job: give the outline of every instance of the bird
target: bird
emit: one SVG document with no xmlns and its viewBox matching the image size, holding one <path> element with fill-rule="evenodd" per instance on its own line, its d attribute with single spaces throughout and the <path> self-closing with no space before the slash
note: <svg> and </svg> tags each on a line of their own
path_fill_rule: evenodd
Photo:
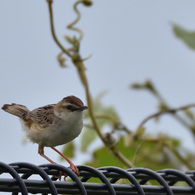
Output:
<svg viewBox="0 0 195 195">
<path fill-rule="evenodd" d="M 55 164 L 56 163 L 44 154 L 44 147 L 50 147 L 60 155 L 70 164 L 70 168 L 75 174 L 79 175 L 79 171 L 77 167 L 72 163 L 73 162 L 54 147 L 56 146 L 66 144 L 74 139 L 81 133 L 83 126 L 83 115 L 84 117 L 83 111 L 89 108 L 77 97 L 72 95 L 64 98 L 56 104 L 52 104 L 37 108 L 31 111 L 27 107 L 23 105 L 17 104 L 16 103 L 8 104 L 3 105 L 2 109 L 7 112 L 20 118 L 22 126 L 26 133 L 27 137 L 32 142 L 38 144 L 38 153 L 44 158 L 50 162 Z"/>
</svg>

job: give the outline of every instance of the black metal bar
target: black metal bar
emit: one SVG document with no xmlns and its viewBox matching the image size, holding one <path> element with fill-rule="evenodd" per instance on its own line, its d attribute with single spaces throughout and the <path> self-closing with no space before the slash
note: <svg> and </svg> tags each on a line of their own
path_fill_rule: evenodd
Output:
<svg viewBox="0 0 195 195">
<path fill-rule="evenodd" d="M 173 193 L 171 189 L 164 179 L 159 175 L 157 174 L 153 171 L 148 169 L 140 168 L 135 168 L 133 169 L 129 169 L 129 171 L 136 171 L 137 174 L 142 173 L 146 174 L 154 178 L 156 178 L 154 179 L 160 183 L 158 184 L 160 184 L 164 187 L 164 191 L 165 189 L 168 195 L 173 195 Z M 144 182 L 141 180 L 140 183 L 141 184 Z"/>
<path fill-rule="evenodd" d="M 20 192 L 22 195 L 43 193 L 43 195 L 50 194 L 54 195 L 59 194 L 75 194 L 102 195 L 100 194 L 109 195 L 139 195 L 137 194 L 146 195 L 165 195 L 169 194 L 180 195 L 195 195 L 195 171 L 193 170 L 185 173 L 177 170 L 167 169 L 154 172 L 154 171 L 144 168 L 140 168 L 124 170 L 117 167 L 104 167 L 97 169 L 87 166 L 78 166 L 80 173 L 80 177 L 76 176 L 73 171 L 68 168 L 61 165 L 53 164 L 47 164 L 38 166 L 28 163 L 13 163 L 8 165 L 4 163 L 0 162 L 0 192 L 10 192 L 14 195 L 18 194 Z M 58 175 L 60 172 L 67 175 L 72 180 L 62 181 L 52 181 L 53 175 Z M 102 183 L 93 183 L 89 181 L 95 178 L 99 179 Z M 124 182 L 119 185 L 119 181 L 125 181 L 129 180 L 128 184 Z M 156 180 L 159 184 L 151 185 Z M 12 177 L 6 177 L 8 172 Z M 185 185 L 181 186 L 187 182 L 188 186 Z"/>
<path fill-rule="evenodd" d="M 82 170 L 87 171 L 93 174 L 99 178 L 105 185 L 106 183 L 107 188 L 110 193 L 110 194 L 115 195 L 116 193 L 114 189 L 110 183 L 104 175 L 99 171 L 91 167 L 87 166 L 78 166 L 79 170 Z M 89 178 L 90 177 L 85 177 L 81 178 L 82 183 L 83 182 L 86 182 Z"/>
<path fill-rule="evenodd" d="M 72 170 L 68 169 L 68 168 L 61 165 L 53 164 L 49 164 L 45 165 L 40 166 L 42 167 L 46 166 L 46 167 L 55 169 L 62 172 L 63 173 L 64 173 L 70 177 L 77 185 L 76 185 L 79 189 L 81 195 L 87 195 L 87 193 L 83 184 Z"/>
<path fill-rule="evenodd" d="M 195 195 L 195 182 L 191 178 L 180 171 L 171 169 L 165 169 L 157 172 L 162 172 L 162 171 L 167 175 L 174 175 L 179 178 L 181 178 L 185 181 L 186 181 L 187 184 L 191 187 L 192 187 L 192 189 L 194 192 Z M 174 184 L 172 183 L 171 183 L 172 186 Z M 170 185 L 170 181 L 169 184 Z"/>
<path fill-rule="evenodd" d="M 23 181 L 15 170 L 10 166 L 2 162 L 0 162 L 0 168 L 4 170 L 5 172 L 5 170 L 12 175 L 12 176 L 15 180 L 16 181 L 15 184 L 17 184 L 18 182 L 20 189 L 21 193 L 24 195 L 28 194 L 27 188 L 26 187 Z"/>
<path fill-rule="evenodd" d="M 116 167 L 102 167 L 104 168 L 99 168 L 99 170 L 105 170 L 109 172 L 113 172 L 117 173 L 123 177 L 127 178 L 133 185 L 132 187 L 135 187 L 137 190 L 138 194 L 143 195 L 144 195 L 144 192 L 141 186 L 134 176 L 126 171 Z M 116 178 L 112 178 L 110 181 L 110 183 L 115 183 L 118 179 L 116 181 Z"/>
<path fill-rule="evenodd" d="M 19 162 L 21 163 L 13 163 L 9 165 L 12 166 L 17 166 L 18 168 L 23 167 L 21 168 L 26 168 L 31 169 L 31 170 L 36 172 L 37 173 L 46 181 L 48 185 L 52 195 L 57 195 L 58 193 L 55 186 L 49 177 L 46 173 L 46 172 L 41 169 L 38 167 L 32 164 L 27 163 L 23 163 Z M 20 178 L 25 179 L 29 178 L 27 177 L 28 178 L 24 177 L 27 175 L 24 175 Z M 17 195 L 19 193 L 13 193 L 13 195 Z"/>
</svg>

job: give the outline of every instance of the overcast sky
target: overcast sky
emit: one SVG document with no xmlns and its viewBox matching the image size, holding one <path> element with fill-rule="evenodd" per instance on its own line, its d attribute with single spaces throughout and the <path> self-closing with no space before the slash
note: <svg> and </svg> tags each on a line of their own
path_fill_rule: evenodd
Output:
<svg viewBox="0 0 195 195">
<path fill-rule="evenodd" d="M 147 116 L 157 111 L 157 100 L 146 92 L 130 90 L 129 85 L 134 82 L 143 82 L 147 79 L 151 79 L 171 106 L 176 107 L 190 103 L 194 103 L 195 92 L 194 88 L 195 74 L 195 52 L 189 49 L 179 40 L 175 37 L 172 31 L 171 23 L 176 23 L 190 30 L 195 30 L 195 14 L 194 10 L 195 4 L 194 0 L 182 1 L 175 0 L 169 1 L 159 1 L 153 0 L 141 1 L 125 0 L 121 1 L 115 0 L 95 0 L 92 7 L 88 8 L 81 6 L 82 18 L 78 25 L 84 31 L 84 38 L 81 44 L 81 52 L 83 57 L 93 56 L 86 63 L 88 77 L 92 94 L 94 96 L 107 89 L 107 95 L 103 98 L 104 105 L 114 105 L 119 113 L 122 120 L 130 129 L 135 129 L 140 122 Z M 0 102 L 1 106 L 6 103 L 17 103 L 25 105 L 31 110 L 37 107 L 57 102 L 67 95 L 76 95 L 86 103 L 84 90 L 80 82 L 76 70 L 68 60 L 69 67 L 65 69 L 59 67 L 56 57 L 60 51 L 52 39 L 49 27 L 48 7 L 45 0 L 17 0 L 1 1 L 0 12 L 0 22 L 1 26 L 0 37 L 0 52 L 1 66 L 0 89 L 1 93 Z M 24 135 L 17 118 L 8 114 L 1 110 L 0 115 L 1 124 L 0 149 L 1 162 L 9 163 L 21 161 L 37 164 L 48 163 L 37 154 L 38 144 L 27 143 L 23 145 Z M 183 140 L 185 148 L 194 148 L 194 144 L 191 136 L 188 131 L 169 117 L 163 117 L 159 124 L 148 123 L 146 131 L 156 133 L 168 133 L 173 136 L 175 135 Z M 54 4 L 54 18 L 57 35 L 60 40 L 64 41 L 63 34 L 72 34 L 65 28 L 75 17 L 72 7 L 73 0 L 56 0 Z M 59 156 L 47 148 L 45 153 L 55 161 L 59 162 Z M 79 164 L 79 158 L 76 163 Z"/>
</svg>

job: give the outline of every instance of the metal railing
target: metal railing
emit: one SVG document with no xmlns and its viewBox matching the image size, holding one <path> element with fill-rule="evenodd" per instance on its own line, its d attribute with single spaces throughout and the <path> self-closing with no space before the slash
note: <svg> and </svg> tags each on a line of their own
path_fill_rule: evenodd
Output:
<svg viewBox="0 0 195 195">
<path fill-rule="evenodd" d="M 97 195 L 105 194 L 120 195 L 166 195 L 164 194 L 173 195 L 195 195 L 195 171 L 182 172 L 177 170 L 169 169 L 161 170 L 155 172 L 151 170 L 143 168 L 135 168 L 124 170 L 117 167 L 102 167 L 97 169 L 87 166 L 77 166 L 80 172 L 80 176 L 78 178 L 69 168 L 56 164 L 46 164 L 38 166 L 28 163 L 21 162 L 17 163 L 7 164 L 0 162 L 0 192 L 12 192 L 13 195 L 17 195 L 19 193 L 23 195 L 30 194 L 44 194 L 42 195 L 50 194 L 54 195 L 61 194 L 68 194 Z M 70 178 L 70 180 L 62 181 L 56 181 L 55 179 L 59 172 L 63 173 Z"/>
</svg>

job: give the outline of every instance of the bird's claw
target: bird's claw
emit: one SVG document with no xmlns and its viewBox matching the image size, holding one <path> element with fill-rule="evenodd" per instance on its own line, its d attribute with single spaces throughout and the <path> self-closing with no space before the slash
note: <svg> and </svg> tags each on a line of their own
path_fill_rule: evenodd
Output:
<svg viewBox="0 0 195 195">
<path fill-rule="evenodd" d="M 74 164 L 71 164 L 69 168 L 78 176 L 80 175 L 79 170 Z"/>
<path fill-rule="evenodd" d="M 63 174 L 64 177 L 64 181 L 66 181 L 67 174 L 66 174 L 61 171 L 59 171 L 58 175 L 53 175 L 51 178 L 52 181 L 55 181 L 59 179 L 60 182 Z"/>
<path fill-rule="evenodd" d="M 69 176 L 61 171 L 59 171 L 58 175 L 53 175 L 51 178 L 52 181 L 55 181 L 59 179 L 60 182 L 63 175 L 64 177 L 64 181 L 66 181 L 66 177 Z M 73 164 L 71 164 L 69 168 L 78 176 L 81 175 L 79 173 L 79 169 Z"/>
</svg>

